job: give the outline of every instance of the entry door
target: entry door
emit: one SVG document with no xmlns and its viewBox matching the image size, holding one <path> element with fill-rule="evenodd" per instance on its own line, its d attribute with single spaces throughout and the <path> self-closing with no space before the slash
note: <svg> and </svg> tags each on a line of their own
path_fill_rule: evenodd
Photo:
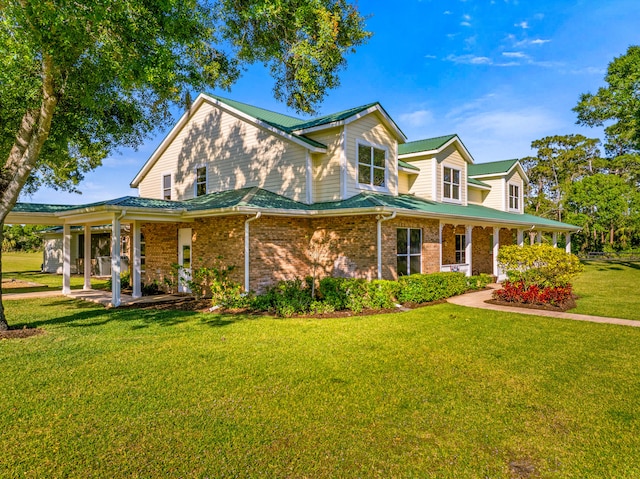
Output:
<svg viewBox="0 0 640 479">
<path fill-rule="evenodd" d="M 178 234 L 178 262 L 181 267 L 179 275 L 180 275 L 178 289 L 179 292 L 189 293 L 191 292 L 186 282 L 191 280 L 192 268 L 191 262 L 192 262 L 192 228 L 180 228 Z"/>
</svg>

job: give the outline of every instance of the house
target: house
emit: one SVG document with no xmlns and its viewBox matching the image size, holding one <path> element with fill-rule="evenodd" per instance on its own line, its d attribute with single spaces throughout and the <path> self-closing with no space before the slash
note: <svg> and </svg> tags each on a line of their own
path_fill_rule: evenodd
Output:
<svg viewBox="0 0 640 479">
<path fill-rule="evenodd" d="M 69 290 L 72 226 L 83 226 L 84 257 L 91 257 L 91 226 L 110 225 L 114 306 L 120 303 L 121 225 L 129 225 L 133 295 L 140 296 L 142 282 L 163 281 L 177 262 L 186 276 L 194 268 L 210 265 L 217 259 L 235 267 L 233 275 L 247 290 L 262 291 L 279 280 L 308 276 L 317 267 L 322 275 L 393 279 L 400 275 L 445 271 L 499 274 L 496 258 L 499 246 L 541 239 L 544 231 L 557 246 L 559 236 L 570 251 L 570 235 L 579 227 L 523 213 L 523 194 L 528 178 L 517 160 L 477 164 L 457 134 L 409 142 L 400 128 L 378 102 L 309 120 L 301 119 L 213 95 L 201 94 L 159 145 L 131 182 L 140 195 L 79 206 L 18 203 L 6 222 L 58 224 L 63 226 L 63 290 Z M 90 262 L 84 262 L 85 287 L 89 288 Z"/>
</svg>

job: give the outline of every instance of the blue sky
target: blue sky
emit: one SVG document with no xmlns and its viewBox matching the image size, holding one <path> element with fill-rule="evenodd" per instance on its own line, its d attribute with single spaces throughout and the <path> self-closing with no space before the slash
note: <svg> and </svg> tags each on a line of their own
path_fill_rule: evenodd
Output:
<svg viewBox="0 0 640 479">
<path fill-rule="evenodd" d="M 640 44 L 640 0 L 520 0 L 456 0 L 452 1 L 432 0 L 362 1 L 358 4 L 361 12 L 368 16 L 367 25 L 375 36 L 348 59 L 350 63 L 341 75 L 341 87 L 330 92 L 320 109 L 320 114 L 326 114 L 378 100 L 411 140 L 457 133 L 477 163 L 532 155 L 531 141 L 550 135 L 576 133 L 602 138 L 601 130 L 576 126 L 573 110 L 581 93 L 594 92 L 602 85 L 608 62 L 625 53 L 629 45 Z M 137 151 L 125 150 L 108 158 L 79 185 L 82 195 L 63 193 L 45 189 L 21 201 L 78 204 L 138 194 L 127 186 L 167 132 L 161 131 L 146 141 Z M 218 91 L 214 93 L 265 108 L 296 115 L 272 98 L 273 82 L 263 67 L 257 66 L 249 70 L 230 92 Z"/>
</svg>

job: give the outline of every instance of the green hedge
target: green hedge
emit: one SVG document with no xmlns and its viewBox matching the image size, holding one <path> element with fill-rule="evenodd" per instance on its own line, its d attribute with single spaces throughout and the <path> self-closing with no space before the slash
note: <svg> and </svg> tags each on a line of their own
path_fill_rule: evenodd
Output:
<svg viewBox="0 0 640 479">
<path fill-rule="evenodd" d="M 323 313 L 348 310 L 358 313 L 364 310 L 378 310 L 392 308 L 398 303 L 413 303 L 420 304 L 447 298 L 472 290 L 482 289 L 493 280 L 493 276 L 485 275 L 467 277 L 462 273 L 447 273 L 421 274 L 401 277 L 398 281 L 380 280 L 369 281 L 362 279 L 328 277 L 321 280 L 317 292 L 317 298 L 312 298 L 311 291 L 312 279 L 281 281 L 265 293 L 251 299 L 251 308 L 260 311 L 268 311 L 282 317 L 289 317 L 296 314 Z"/>
</svg>

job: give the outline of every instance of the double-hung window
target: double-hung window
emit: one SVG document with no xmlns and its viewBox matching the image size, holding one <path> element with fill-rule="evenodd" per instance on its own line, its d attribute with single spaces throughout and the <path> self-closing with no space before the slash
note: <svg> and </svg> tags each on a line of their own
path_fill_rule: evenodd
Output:
<svg viewBox="0 0 640 479">
<path fill-rule="evenodd" d="M 454 168 L 448 167 L 443 167 L 443 196 L 445 199 L 456 200 L 460 200 L 460 170 Z"/>
<path fill-rule="evenodd" d="M 172 179 L 171 174 L 167 174 L 163 175 L 162 183 L 163 189 L 163 199 L 167 200 L 171 200 L 172 194 Z"/>
<path fill-rule="evenodd" d="M 466 263 L 466 234 L 455 234 L 455 264 L 462 264 Z"/>
<path fill-rule="evenodd" d="M 397 272 L 398 276 L 410 275 L 412 274 L 421 273 L 422 253 L 422 230 L 411 228 L 399 228 L 397 231 Z"/>
<path fill-rule="evenodd" d="M 519 210 L 520 189 L 519 185 L 509 184 L 509 210 Z"/>
<path fill-rule="evenodd" d="M 201 196 L 207 194 L 207 167 L 196 167 L 196 172 L 195 196 Z"/>
<path fill-rule="evenodd" d="M 387 155 L 386 150 L 362 143 L 357 143 L 358 159 L 358 184 L 361 186 L 367 186 L 373 189 L 387 189 L 386 158 Z"/>
</svg>

